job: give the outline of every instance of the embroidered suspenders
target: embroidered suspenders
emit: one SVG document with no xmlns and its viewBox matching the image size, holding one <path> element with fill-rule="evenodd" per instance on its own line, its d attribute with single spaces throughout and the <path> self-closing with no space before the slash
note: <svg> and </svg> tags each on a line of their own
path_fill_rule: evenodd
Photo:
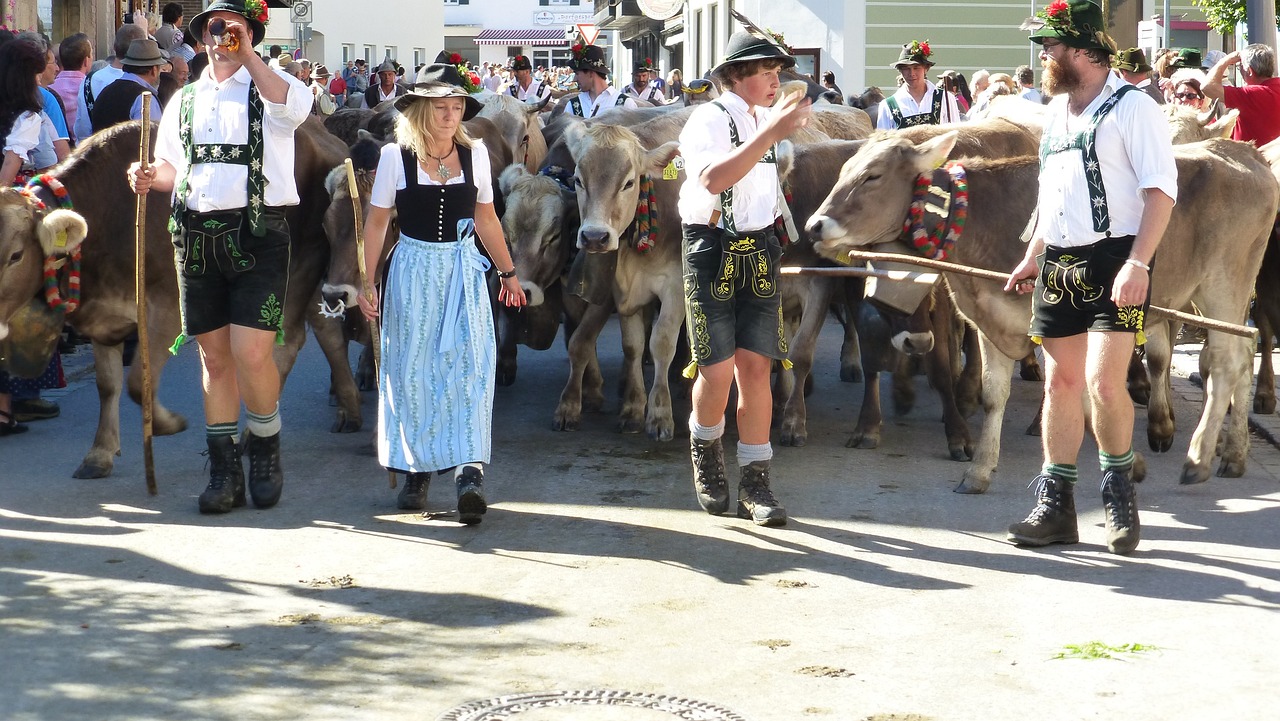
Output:
<svg viewBox="0 0 1280 721">
<path fill-rule="evenodd" d="M 248 166 L 248 215 L 252 234 L 259 237 L 266 236 L 266 227 L 261 218 L 261 210 L 265 200 L 265 184 L 263 133 L 264 104 L 255 85 L 249 84 L 249 128 L 247 144 L 216 143 L 196 145 L 192 133 L 195 85 L 188 85 L 183 89 L 179 113 L 179 138 L 187 156 L 187 167 L 177 185 L 169 229 L 172 234 L 181 231 L 182 216 L 186 209 L 186 199 L 190 184 L 191 168 L 198 163 L 222 163 Z"/>
<path fill-rule="evenodd" d="M 1039 155 L 1042 169 L 1047 156 L 1075 149 L 1081 150 L 1091 209 L 1094 230 L 1110 237 L 1110 221 L 1105 189 L 1100 169 L 1100 162 L 1096 152 L 1095 136 L 1098 126 L 1127 92 L 1138 89 L 1131 85 L 1123 85 L 1096 110 L 1083 130 L 1075 133 L 1065 132 L 1060 135 L 1052 135 L 1046 132 L 1042 139 Z"/>
<path fill-rule="evenodd" d="M 895 97 L 891 96 L 885 100 L 889 108 L 891 116 L 898 128 L 903 128 L 924 125 L 935 125 L 940 123 L 943 91 L 935 89 L 933 93 L 933 100 L 931 110 L 927 113 L 922 113 L 910 116 L 903 116 L 901 109 Z"/>
<path fill-rule="evenodd" d="M 600 104 L 595 106 L 590 116 L 584 115 L 582 106 L 578 95 L 574 95 L 569 101 L 572 114 L 581 117 L 594 117 L 600 111 Z M 614 104 L 615 107 L 620 107 L 624 105 L 628 98 L 624 93 L 619 93 Z"/>
<path fill-rule="evenodd" d="M 733 234 L 737 233 L 733 217 L 733 187 L 731 186 L 719 194 L 720 210 L 725 229 Z M 742 145 L 736 124 L 732 116 L 727 109 L 718 100 L 711 103 L 725 113 L 729 124 L 730 139 L 734 147 Z M 771 146 L 761 159 L 759 163 L 776 163 L 776 146 Z"/>
</svg>

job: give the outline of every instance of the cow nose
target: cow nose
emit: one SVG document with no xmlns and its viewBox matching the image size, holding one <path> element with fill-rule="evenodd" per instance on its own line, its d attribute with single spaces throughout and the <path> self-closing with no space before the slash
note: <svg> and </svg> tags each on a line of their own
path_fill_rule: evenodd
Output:
<svg viewBox="0 0 1280 721">
<path fill-rule="evenodd" d="M 825 218 L 822 216 L 815 216 L 811 217 L 806 226 L 806 230 L 810 235 L 812 237 L 820 239 L 822 238 L 825 224 Z"/>
<path fill-rule="evenodd" d="M 607 231 L 595 230 L 584 230 L 580 230 L 579 239 L 579 243 L 582 248 L 590 252 L 596 252 L 604 249 L 607 244 L 608 235 Z"/>
</svg>

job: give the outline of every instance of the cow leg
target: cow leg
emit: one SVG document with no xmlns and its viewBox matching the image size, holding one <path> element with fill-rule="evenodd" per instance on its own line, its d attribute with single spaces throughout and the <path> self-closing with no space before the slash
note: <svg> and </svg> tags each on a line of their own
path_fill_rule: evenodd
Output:
<svg viewBox="0 0 1280 721">
<path fill-rule="evenodd" d="M 1142 361 L 1144 353 L 1140 348 L 1136 348 L 1130 361 L 1127 378 L 1127 386 L 1130 397 L 1136 404 L 1145 406 L 1149 402 L 1151 391 L 1151 384 Z"/>
<path fill-rule="evenodd" d="M 95 366 L 95 378 L 100 404 L 99 421 L 93 444 L 72 476 L 78 479 L 105 478 L 111 474 L 114 463 L 114 457 L 120 453 L 120 432 L 119 403 L 123 385 L 123 343 L 109 345 L 95 341 L 93 347 Z"/>
<path fill-rule="evenodd" d="M 848 448 L 871 449 L 878 448 L 881 439 L 882 417 L 879 381 L 879 371 L 864 364 L 864 394 L 857 424 L 853 433 L 845 444 Z"/>
<path fill-rule="evenodd" d="M 496 371 L 496 383 L 500 386 L 511 386 L 515 382 L 517 370 L 517 340 L 516 323 L 507 309 L 501 306 L 495 309 L 496 317 L 497 350 Z"/>
<path fill-rule="evenodd" d="M 1205 400 L 1201 419 L 1192 437 L 1180 482 L 1185 485 L 1208 481 L 1212 461 L 1224 418 L 1233 399 L 1238 403 L 1237 409 L 1248 408 L 1247 390 L 1242 393 L 1239 386 L 1246 385 L 1250 357 L 1248 340 L 1210 331 L 1210 336 L 1202 351 L 1202 359 L 1207 355 L 1208 376 L 1204 376 Z M 1231 416 L 1219 476 L 1236 477 L 1244 473 L 1248 443 L 1246 411 L 1238 410 Z"/>
<path fill-rule="evenodd" d="M 1235 346 L 1232 350 L 1232 357 L 1236 359 L 1234 374 L 1235 389 L 1231 402 L 1220 463 L 1217 473 L 1218 477 L 1234 478 L 1243 476 L 1246 470 L 1250 440 L 1248 426 L 1248 413 L 1242 409 L 1250 408 L 1249 397 L 1251 389 L 1251 344 L 1249 339 L 1230 337 L 1228 343 Z M 1209 374 L 1212 379 L 1212 369 Z"/>
<path fill-rule="evenodd" d="M 786 446 L 804 446 L 807 441 L 807 410 L 805 397 L 806 385 L 811 381 L 813 363 L 820 331 L 826 319 L 830 291 L 829 285 L 814 281 L 810 286 L 810 293 L 804 298 L 799 324 L 790 344 L 790 358 L 792 366 L 793 384 L 786 396 L 781 415 L 780 444 Z M 846 323 L 846 328 L 854 328 L 851 317 Z M 858 347 L 854 331 L 854 348 Z"/>
<path fill-rule="evenodd" d="M 956 410 L 965 418 L 971 416 L 977 409 L 980 403 L 982 366 L 979 345 L 978 332 L 966 323 L 963 328 L 961 347 L 963 355 L 963 365 L 956 382 Z"/>
<path fill-rule="evenodd" d="M 1264 306 L 1264 301 L 1260 297 L 1254 306 L 1253 315 L 1259 334 L 1259 342 L 1260 362 L 1253 402 L 1254 412 L 1268 415 L 1276 412 L 1275 378 L 1272 358 L 1276 329 L 1269 309 Z M 1260 288 L 1259 295 L 1263 292 Z"/>
<path fill-rule="evenodd" d="M 558 431 L 576 431 L 580 422 L 583 403 L 583 390 L 584 374 L 596 355 L 596 343 L 599 335 L 612 311 L 612 304 L 604 305 L 588 304 L 579 324 L 569 339 L 568 352 L 570 363 L 570 373 L 553 418 L 553 428 Z M 598 363 L 595 369 L 598 375 Z"/>
<path fill-rule="evenodd" d="M 938 394 L 942 403 L 943 419 L 950 457 L 956 461 L 972 461 L 974 450 L 967 424 L 957 408 L 954 381 L 952 355 L 953 341 L 951 335 L 955 313 L 945 293 L 939 293 L 932 313 L 935 338 L 933 347 L 925 357 L 925 370 L 931 385 Z"/>
<path fill-rule="evenodd" d="M 583 375 L 581 408 L 586 412 L 598 412 L 604 407 L 603 378 L 599 365 L 598 355 L 593 345 Z M 570 340 L 578 328 L 589 305 L 579 297 L 568 294 L 562 294 L 564 305 L 563 318 L 565 351 L 570 349 Z M 610 301 L 609 308 L 613 307 Z"/>
<path fill-rule="evenodd" d="M 333 320 L 309 314 L 308 320 L 315 338 L 328 362 L 331 380 L 331 392 L 336 397 L 338 410 L 330 432 L 337 433 L 351 433 L 359 430 L 362 425 L 362 411 L 360 407 L 360 394 L 350 367 L 348 346 L 342 324 Z M 296 360 L 298 350 L 294 349 L 289 366 Z M 282 382 L 288 370 L 282 370 Z M 278 352 L 287 352 L 288 346 Z M 277 358 L 278 366 L 282 360 Z"/>
<path fill-rule="evenodd" d="M 357 368 L 355 376 L 358 390 L 363 391 L 375 391 L 377 387 L 376 367 L 372 345 L 368 344 L 363 346 L 357 361 Z"/>
<path fill-rule="evenodd" d="M 648 412 L 646 418 L 646 431 L 651 439 L 664 442 L 674 439 L 674 421 L 669 372 L 675 356 L 679 335 L 684 319 L 684 307 L 678 285 L 669 298 L 663 299 L 656 319 L 651 330 L 649 347 L 654 363 L 653 385 L 649 394 Z"/>
<path fill-rule="evenodd" d="M 623 370 L 620 381 L 620 395 L 622 399 L 618 428 L 621 433 L 639 433 L 645 426 L 645 413 L 644 372 L 646 313 L 638 312 L 628 315 L 620 315 L 620 320 L 623 350 Z"/>
<path fill-rule="evenodd" d="M 863 381 L 864 370 L 857 327 L 858 308 L 864 291 L 864 283 L 860 281 L 848 281 L 843 284 L 845 320 L 843 326 L 844 335 L 840 355 L 840 381 L 854 383 Z M 825 320 L 825 308 L 823 317 Z"/>
<path fill-rule="evenodd" d="M 984 334 L 978 333 L 983 371 L 983 402 L 985 415 L 976 453 L 960 484 L 953 490 L 958 493 L 975 494 L 983 493 L 989 488 L 991 477 L 997 466 L 1000 448 L 1000 435 L 1005 409 L 1010 391 L 1014 360 L 1004 355 Z"/>
<path fill-rule="evenodd" d="M 1019 361 L 1020 371 L 1020 376 L 1024 381 L 1039 382 L 1044 382 L 1045 377 L 1034 351 L 1030 352 Z"/>
<path fill-rule="evenodd" d="M 1171 401 L 1171 387 L 1169 378 L 1171 358 L 1170 333 L 1171 329 L 1168 322 L 1159 321 L 1146 327 L 1147 341 L 1145 345 L 1145 353 L 1151 385 L 1151 394 L 1148 401 L 1148 426 L 1147 431 L 1149 447 L 1155 452 L 1162 453 L 1170 450 L 1175 429 L 1175 424 Z M 1211 349 L 1207 345 L 1202 350 L 1202 354 L 1211 353 Z"/>
</svg>

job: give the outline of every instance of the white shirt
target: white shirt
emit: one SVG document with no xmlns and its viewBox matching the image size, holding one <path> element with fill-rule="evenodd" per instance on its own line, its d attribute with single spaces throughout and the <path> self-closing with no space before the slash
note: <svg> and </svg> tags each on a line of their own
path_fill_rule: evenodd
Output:
<svg viewBox="0 0 1280 721">
<path fill-rule="evenodd" d="M 722 158 L 734 149 L 730 139 L 729 116 L 712 102 L 699 105 L 690 116 L 679 137 L 680 153 L 684 160 L 686 179 L 680 190 L 678 208 L 683 224 L 709 225 L 712 211 L 719 208 L 719 194 L 711 194 L 701 185 L 700 174 L 713 162 Z M 733 188 L 733 216 L 735 228 L 741 233 L 772 226 L 779 213 L 778 203 L 779 185 L 776 163 L 757 163 Z M 717 99 L 733 117 L 741 143 L 746 144 L 758 131 L 757 118 L 764 119 L 771 110 L 758 106 L 754 108 L 755 118 L 751 115 L 745 100 L 727 90 Z"/>
<path fill-rule="evenodd" d="M 620 92 L 614 87 L 610 85 L 593 101 L 587 92 L 579 92 L 576 97 L 581 105 L 582 117 L 592 118 L 615 107 L 634 109 L 638 107 L 633 99 L 628 96 L 619 106 L 617 102 Z M 573 104 L 569 96 L 560 101 L 566 106 L 565 112 L 575 115 Z"/>
<path fill-rule="evenodd" d="M 540 101 L 550 95 L 550 89 L 538 79 L 531 79 L 529 86 L 526 88 L 521 88 L 518 81 L 513 78 L 507 87 L 506 92 L 521 101 L 534 100 Z"/>
<path fill-rule="evenodd" d="M 934 93 L 940 91 L 935 85 L 926 80 L 926 92 L 917 104 L 905 83 L 892 96 L 897 102 L 901 115 L 905 117 L 932 112 Z M 944 97 L 940 114 L 940 123 L 956 123 L 962 120 L 958 105 L 953 94 L 947 93 Z M 876 128 L 883 130 L 892 130 L 898 127 L 892 116 L 887 102 L 880 102 L 878 109 Z"/>
<path fill-rule="evenodd" d="M 1112 236 L 1136 235 L 1144 206 L 1138 191 L 1142 189 L 1157 189 L 1177 201 L 1177 171 L 1170 138 L 1160 106 L 1145 93 L 1130 91 L 1099 124 L 1095 140 L 1105 192 Z M 1058 247 L 1073 247 L 1091 244 L 1106 237 L 1094 230 L 1090 201 L 1081 150 L 1070 150 L 1047 156 L 1041 168 L 1038 200 L 1039 216 L 1037 234 L 1045 238 L 1047 244 Z M 1064 126 L 1071 132 L 1082 130 L 1096 110 L 1127 82 L 1111 73 L 1102 91 L 1080 116 L 1069 116 L 1066 93 L 1050 100 L 1045 121 L 1045 135 L 1061 136 Z"/>
<path fill-rule="evenodd" d="M 662 103 L 664 99 L 662 91 L 651 81 L 644 89 L 637 91 L 633 85 L 627 85 L 623 92 L 630 97 L 651 102 Z"/>
<path fill-rule="evenodd" d="M 31 153 L 41 141 L 41 133 L 43 125 L 42 113 L 36 113 L 25 111 L 15 119 L 8 135 L 4 140 L 4 152 L 11 151 L 23 159 L 24 163 L 28 161 Z"/>
<path fill-rule="evenodd" d="M 503 81 L 501 76 L 495 73 L 490 75 L 487 75 L 482 79 L 481 84 L 484 88 L 496 93 L 502 85 Z"/>
<path fill-rule="evenodd" d="M 312 94 L 298 79 L 279 71 L 274 71 L 290 85 L 285 104 L 275 104 L 262 97 L 264 112 L 264 146 L 265 204 L 270 207 L 295 205 L 300 202 L 294 176 L 295 145 L 293 132 L 309 116 L 312 105 Z M 224 143 L 248 144 L 248 94 L 251 78 L 248 70 L 242 67 L 223 83 L 214 81 L 211 68 L 207 68 L 195 83 L 192 134 L 194 144 Z M 246 208 L 248 201 L 248 166 L 209 162 L 195 165 L 191 172 L 187 206 L 191 210 L 203 212 Z M 173 96 L 160 122 L 155 155 L 157 160 L 167 162 L 177 170 L 176 186 L 186 172 L 187 157 L 179 137 L 180 112 L 182 91 Z"/>
<path fill-rule="evenodd" d="M 391 208 L 395 207 L 396 191 L 406 188 L 406 176 L 402 156 L 402 148 L 398 144 L 390 143 L 382 147 L 379 163 L 370 197 L 370 204 L 382 208 Z M 472 180 L 477 189 L 476 202 L 490 204 L 494 202 L 491 168 L 488 150 L 482 140 L 476 139 L 472 148 Z M 465 182 L 461 174 L 451 177 L 443 184 L 426 173 L 419 163 L 418 172 L 418 183 L 422 185 L 456 185 Z"/>
<path fill-rule="evenodd" d="M 103 90 L 109 85 L 122 77 L 124 72 L 122 68 L 117 68 L 109 64 L 108 65 L 93 73 L 89 80 L 92 98 L 96 101 L 100 96 Z"/>
<path fill-rule="evenodd" d="M 1043 103 L 1043 97 L 1039 90 L 1032 88 L 1023 88 L 1019 93 L 1019 97 L 1037 103 Z"/>
</svg>

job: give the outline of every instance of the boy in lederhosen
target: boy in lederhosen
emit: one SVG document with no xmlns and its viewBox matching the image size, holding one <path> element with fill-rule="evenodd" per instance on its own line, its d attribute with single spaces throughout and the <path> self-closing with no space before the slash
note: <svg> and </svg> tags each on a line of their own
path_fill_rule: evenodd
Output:
<svg viewBox="0 0 1280 721">
<path fill-rule="evenodd" d="M 1026 519 L 1009 527 L 1008 540 L 1023 546 L 1079 542 L 1073 491 L 1078 476 L 1077 457 L 1085 430 L 1084 392 L 1092 404 L 1092 427 L 1099 449 L 1109 551 L 1126 555 L 1139 545 L 1140 527 L 1132 477 L 1134 409 L 1126 391 L 1126 372 L 1136 343 L 1143 342 L 1143 317 L 1150 297 L 1149 276 L 1156 250 L 1168 223 L 1177 193 L 1177 173 L 1170 138 L 1156 102 L 1109 70 L 1116 45 L 1105 33 L 1102 10 L 1088 0 L 1071 0 L 1069 4 L 1057 2 L 1038 14 L 1031 39 L 1041 45 L 1045 91 L 1054 97 L 1048 107 L 1041 146 L 1037 226 L 1024 260 L 1011 273 L 1006 289 L 1034 293 L 1031 335 L 1045 350 L 1047 378 L 1042 420 L 1044 467 L 1035 481 L 1038 502 Z"/>
<path fill-rule="evenodd" d="M 772 406 L 769 377 L 772 361 L 786 359 L 787 350 L 777 278 L 781 249 L 773 228 L 782 203 L 775 161 L 775 144 L 809 121 L 811 104 L 802 97 L 786 100 L 781 106 L 770 109 L 780 88 L 779 71 L 794 66 L 795 60 L 774 42 L 741 31 L 730 37 L 725 59 L 714 71 L 724 91 L 718 100 L 699 107 L 690 117 L 679 138 L 687 176 L 678 202 L 683 228 L 683 266 L 687 324 L 693 361 L 689 369 L 696 372 L 690 428 L 695 493 L 704 511 L 719 515 L 729 507 L 722 441 L 729 391 L 736 378 L 738 390 L 737 425 L 739 437 L 736 457 L 741 468 L 737 513 L 759 525 L 778 526 L 786 523 L 786 513 L 770 490 L 771 447 L 769 441 Z"/>
</svg>

